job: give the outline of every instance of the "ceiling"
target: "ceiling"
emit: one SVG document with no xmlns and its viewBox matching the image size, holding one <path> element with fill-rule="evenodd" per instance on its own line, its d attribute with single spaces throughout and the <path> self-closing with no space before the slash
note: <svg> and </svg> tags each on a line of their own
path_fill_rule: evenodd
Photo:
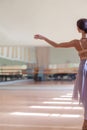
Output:
<svg viewBox="0 0 87 130">
<path fill-rule="evenodd" d="M 80 18 L 84 17 L 87 18 L 87 0 L 0 0 L 0 45 L 17 45 L 22 46 L 20 45 L 29 46 L 47 46 L 48 44 L 43 41 L 34 39 L 33 36 L 38 33 L 44 35 L 53 40 L 57 42 L 61 42 L 67 40 L 71 40 L 77 37 L 78 39 L 80 36 L 76 29 L 76 21 Z"/>
</svg>

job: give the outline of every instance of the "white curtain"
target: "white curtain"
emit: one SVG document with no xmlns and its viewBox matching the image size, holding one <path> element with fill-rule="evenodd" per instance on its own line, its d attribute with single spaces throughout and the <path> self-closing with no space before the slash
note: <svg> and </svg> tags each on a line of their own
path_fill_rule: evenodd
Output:
<svg viewBox="0 0 87 130">
<path fill-rule="evenodd" d="M 36 61 L 37 67 L 38 67 L 41 68 L 39 67 L 48 68 L 49 62 L 49 47 L 36 47 Z"/>
</svg>

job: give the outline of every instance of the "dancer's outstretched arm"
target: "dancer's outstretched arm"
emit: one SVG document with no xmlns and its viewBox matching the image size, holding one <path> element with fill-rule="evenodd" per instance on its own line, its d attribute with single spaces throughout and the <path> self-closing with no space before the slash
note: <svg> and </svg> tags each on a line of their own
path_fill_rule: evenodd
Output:
<svg viewBox="0 0 87 130">
<path fill-rule="evenodd" d="M 50 44 L 51 45 L 55 47 L 62 47 L 66 48 L 71 47 L 75 47 L 76 46 L 75 42 L 76 44 L 76 40 L 71 40 L 73 41 L 60 43 L 59 44 L 51 40 L 46 37 L 39 34 L 37 34 L 33 36 L 35 37 L 33 38 L 43 40 Z"/>
</svg>

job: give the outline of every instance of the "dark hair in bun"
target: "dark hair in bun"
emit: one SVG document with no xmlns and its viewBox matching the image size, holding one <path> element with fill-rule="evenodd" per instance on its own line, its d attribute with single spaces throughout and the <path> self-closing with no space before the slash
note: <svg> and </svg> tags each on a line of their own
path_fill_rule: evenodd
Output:
<svg viewBox="0 0 87 130">
<path fill-rule="evenodd" d="M 79 27 L 79 29 L 83 30 L 86 34 L 87 32 L 87 19 L 83 18 L 84 19 L 79 19 L 77 22 L 77 27 Z"/>
</svg>

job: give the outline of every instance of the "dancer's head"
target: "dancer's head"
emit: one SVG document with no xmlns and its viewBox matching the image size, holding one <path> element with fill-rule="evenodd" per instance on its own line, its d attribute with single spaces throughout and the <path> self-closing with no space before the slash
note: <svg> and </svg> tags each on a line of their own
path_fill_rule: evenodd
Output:
<svg viewBox="0 0 87 130">
<path fill-rule="evenodd" d="M 77 22 L 77 25 L 78 29 L 84 31 L 82 32 L 87 33 L 87 19 L 85 18 L 81 18 L 83 19 L 79 19 Z"/>
</svg>

